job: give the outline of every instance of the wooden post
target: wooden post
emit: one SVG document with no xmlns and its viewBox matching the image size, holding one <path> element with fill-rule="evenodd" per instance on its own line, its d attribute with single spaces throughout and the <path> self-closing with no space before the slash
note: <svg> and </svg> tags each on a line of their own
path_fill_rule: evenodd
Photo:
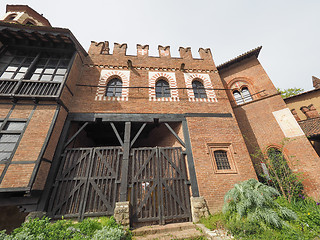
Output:
<svg viewBox="0 0 320 240">
<path fill-rule="evenodd" d="M 120 190 L 120 202 L 124 202 L 127 201 L 127 197 L 128 177 L 128 167 L 129 163 L 130 147 L 130 138 L 131 126 L 131 122 L 126 122 L 125 125 L 125 129 L 123 147 L 123 156 L 121 173 L 122 177 L 121 179 Z"/>
<path fill-rule="evenodd" d="M 187 121 L 188 120 L 183 120 L 182 123 L 184 137 L 184 141 L 186 146 L 186 152 L 188 165 L 190 180 L 191 184 L 192 196 L 195 197 L 199 197 L 199 192 L 196 175 L 195 169 L 192 152 L 191 145 L 188 128 Z"/>
</svg>

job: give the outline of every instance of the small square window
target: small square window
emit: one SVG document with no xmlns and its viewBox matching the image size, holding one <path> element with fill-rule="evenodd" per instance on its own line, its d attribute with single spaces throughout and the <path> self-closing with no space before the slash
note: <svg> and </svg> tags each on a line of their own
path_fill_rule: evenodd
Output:
<svg viewBox="0 0 320 240">
<path fill-rule="evenodd" d="M 229 143 L 208 143 L 207 145 L 212 162 L 214 170 L 214 172 L 218 174 L 220 173 L 224 174 L 231 173 L 237 173 L 237 172 L 233 156 L 234 152 L 231 144 Z"/>
</svg>

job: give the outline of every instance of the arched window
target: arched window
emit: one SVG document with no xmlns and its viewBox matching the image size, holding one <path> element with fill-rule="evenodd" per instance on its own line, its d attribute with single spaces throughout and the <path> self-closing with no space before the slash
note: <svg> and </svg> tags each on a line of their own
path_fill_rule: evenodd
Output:
<svg viewBox="0 0 320 240">
<path fill-rule="evenodd" d="M 24 24 L 29 25 L 36 25 L 35 22 L 30 19 L 26 19 L 28 20 L 24 22 L 26 23 Z"/>
<path fill-rule="evenodd" d="M 252 98 L 250 93 L 247 87 L 243 87 L 241 91 L 242 96 L 244 100 L 244 102 L 248 102 L 252 101 Z"/>
<path fill-rule="evenodd" d="M 6 19 L 6 21 L 13 21 L 17 15 L 18 14 L 13 14 L 9 15 Z"/>
<path fill-rule="evenodd" d="M 229 161 L 227 156 L 227 152 L 223 150 L 216 150 L 215 152 L 214 150 L 214 155 L 218 171 L 219 170 L 231 169 Z"/>
<path fill-rule="evenodd" d="M 270 164 L 272 164 L 272 167 L 280 170 L 282 164 L 287 162 L 283 154 L 279 149 L 275 148 L 270 148 L 269 150 L 268 148 L 267 154 L 270 161 Z M 287 165 L 286 163 L 285 165 Z"/>
<path fill-rule="evenodd" d="M 200 81 L 194 80 L 192 83 L 193 93 L 194 91 L 194 97 L 197 98 L 207 98 L 206 92 L 203 85 Z"/>
<path fill-rule="evenodd" d="M 233 93 L 235 100 L 238 105 L 241 104 L 245 103 L 244 102 L 241 95 L 239 91 L 234 91 Z"/>
<path fill-rule="evenodd" d="M 249 102 L 253 100 L 251 95 L 247 87 L 243 87 L 240 91 L 236 90 L 237 91 L 233 91 L 233 95 L 235 99 L 235 100 L 238 105 L 241 104 Z"/>
<path fill-rule="evenodd" d="M 106 90 L 106 96 L 111 97 L 121 97 L 122 95 L 122 82 L 121 80 L 117 78 L 113 78 L 108 82 Z"/>
<path fill-rule="evenodd" d="M 155 85 L 155 89 L 156 95 L 157 98 L 166 97 L 171 97 L 170 88 L 169 83 L 166 81 L 162 79 L 160 80 L 158 80 Z"/>
</svg>

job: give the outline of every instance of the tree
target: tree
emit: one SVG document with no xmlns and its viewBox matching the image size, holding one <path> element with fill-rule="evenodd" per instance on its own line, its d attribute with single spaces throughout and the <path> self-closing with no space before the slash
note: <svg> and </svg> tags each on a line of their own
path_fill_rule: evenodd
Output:
<svg viewBox="0 0 320 240">
<path fill-rule="evenodd" d="M 303 92 L 304 92 L 304 89 L 300 88 L 296 88 L 297 87 L 293 88 L 283 89 L 277 88 L 278 92 L 282 93 L 281 94 L 281 97 L 284 98 L 291 97 L 289 96 L 294 96 Z"/>
</svg>

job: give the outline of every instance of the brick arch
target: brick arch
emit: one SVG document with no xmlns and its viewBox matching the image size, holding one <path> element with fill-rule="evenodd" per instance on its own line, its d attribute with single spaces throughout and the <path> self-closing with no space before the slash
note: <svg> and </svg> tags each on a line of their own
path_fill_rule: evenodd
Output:
<svg viewBox="0 0 320 240">
<path fill-rule="evenodd" d="M 238 82 L 242 82 L 251 87 L 255 86 L 254 85 L 253 82 L 250 78 L 244 77 L 237 77 L 228 82 L 227 86 L 229 87 L 227 88 L 232 88 L 233 85 Z"/>
<path fill-rule="evenodd" d="M 152 101 L 178 101 L 180 100 L 178 95 L 177 84 L 175 76 L 175 73 L 163 72 L 149 72 L 149 100 Z M 164 80 L 168 81 L 170 88 L 171 97 L 167 98 L 156 98 L 155 87 L 156 80 L 157 81 L 161 79 L 165 79 Z"/>
<path fill-rule="evenodd" d="M 100 78 L 96 94 L 95 100 L 100 100 L 98 101 L 105 100 L 121 100 L 126 101 L 128 100 L 129 88 L 128 90 L 129 84 L 130 71 L 110 70 L 102 70 L 100 76 Z M 122 92 L 121 97 L 107 97 L 105 96 L 107 83 L 114 78 L 119 78 L 122 82 Z"/>
<path fill-rule="evenodd" d="M 212 89 L 213 87 L 210 78 L 208 74 L 192 73 L 184 73 L 185 82 L 187 90 L 188 98 L 189 96 L 189 101 L 209 102 L 217 102 L 217 100 L 216 95 L 214 90 L 207 90 L 211 88 Z M 192 86 L 192 81 L 193 81 L 196 80 L 201 81 L 204 86 L 207 96 L 207 98 L 195 98 Z"/>
<path fill-rule="evenodd" d="M 239 78 L 236 78 L 232 80 L 228 83 L 228 89 L 231 89 L 231 91 L 228 91 L 233 100 L 235 101 L 233 93 L 234 91 L 238 91 L 241 92 L 241 90 L 245 87 L 248 89 L 251 96 L 253 100 L 257 97 L 256 94 L 254 98 L 253 93 L 255 92 L 253 86 L 252 82 L 250 79 L 243 77 Z"/>
</svg>

